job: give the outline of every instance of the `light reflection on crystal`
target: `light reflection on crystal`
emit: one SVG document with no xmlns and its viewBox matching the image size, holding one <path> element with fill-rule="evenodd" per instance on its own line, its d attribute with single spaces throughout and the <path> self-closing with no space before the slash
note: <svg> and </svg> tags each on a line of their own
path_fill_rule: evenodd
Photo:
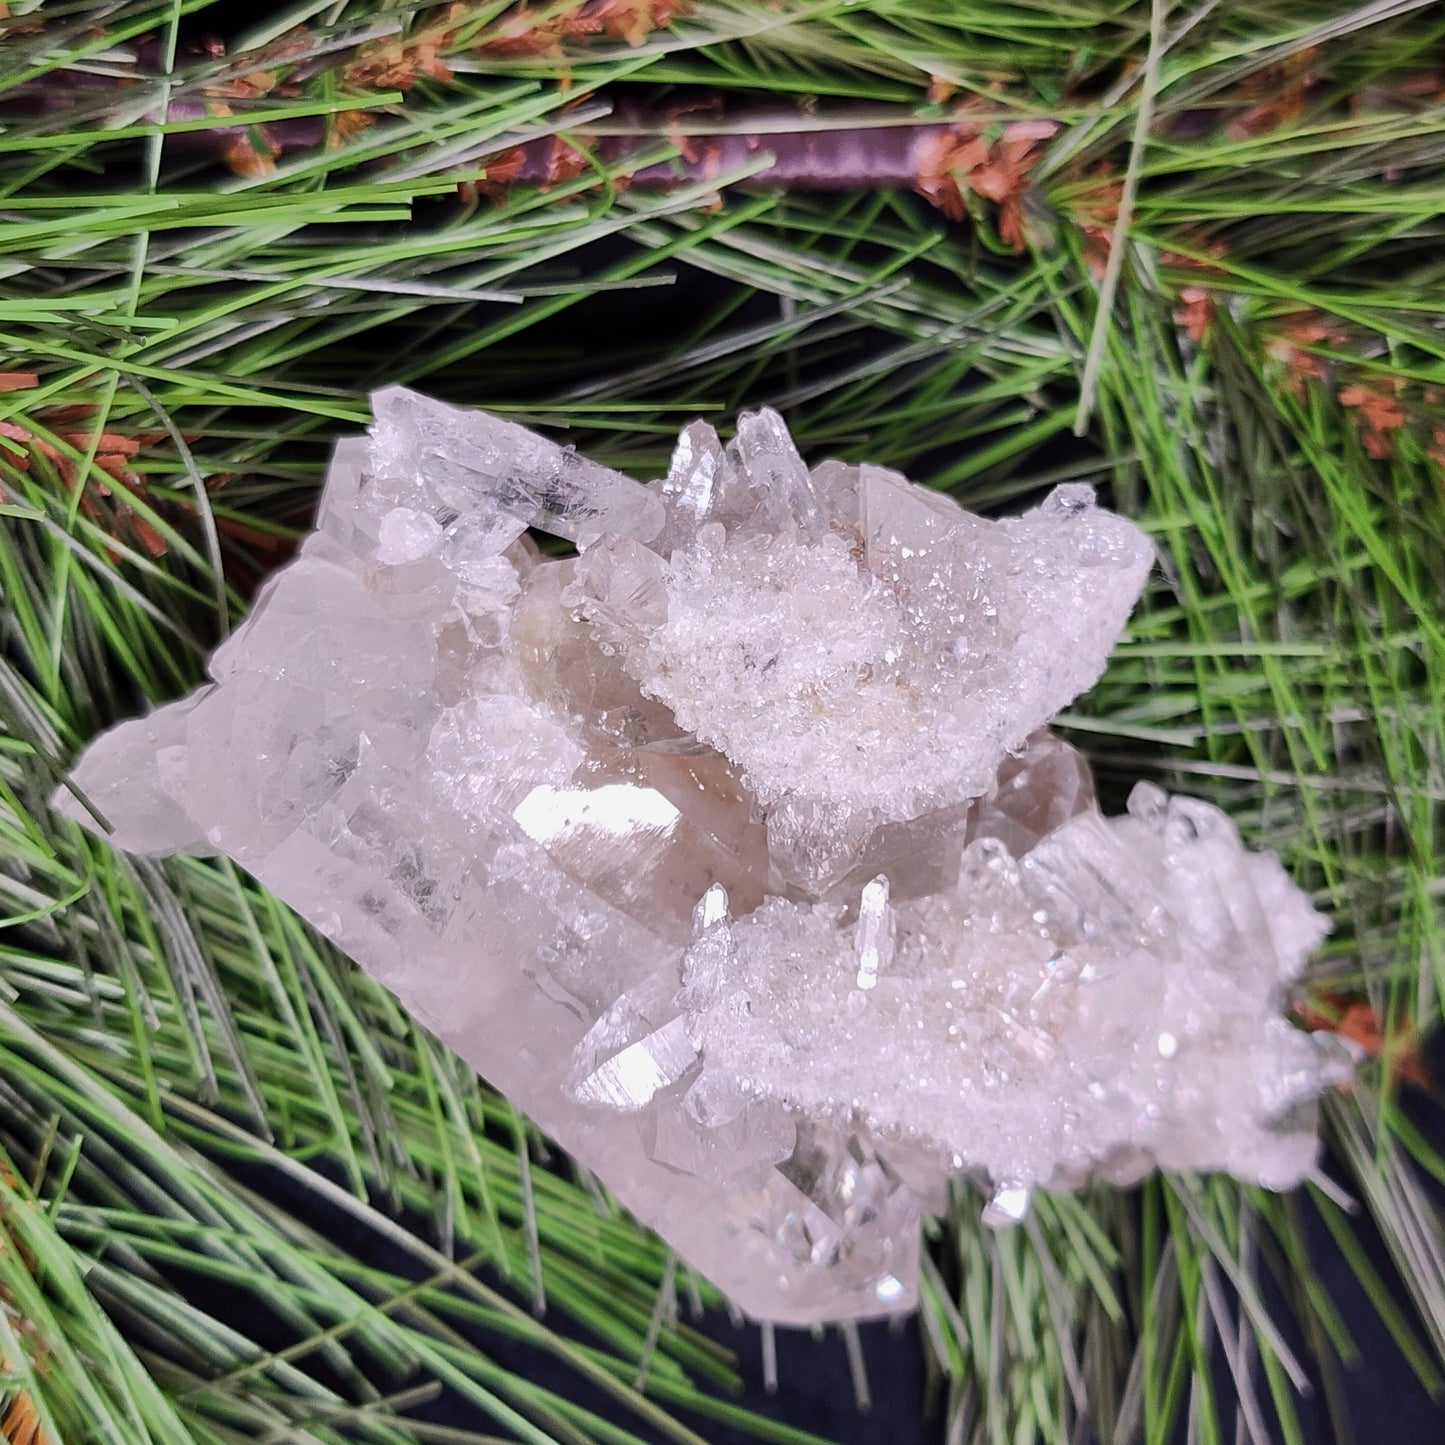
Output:
<svg viewBox="0 0 1445 1445">
<path fill-rule="evenodd" d="M 659 1090 L 675 1082 L 697 1058 L 697 1051 L 688 1038 L 684 1020 L 675 1018 L 642 1040 L 625 1047 L 605 1060 L 572 1089 L 573 1095 L 579 1102 L 627 1110 L 638 1109 L 649 1103 Z"/>
<path fill-rule="evenodd" d="M 1154 552 L 1137 527 L 1096 507 L 1089 487 L 1063 486 L 1025 516 L 991 523 L 881 467 L 829 461 L 808 469 L 776 413 L 743 416 L 728 446 L 701 421 L 684 429 L 665 479 L 646 486 L 505 421 L 394 389 L 377 394 L 373 438 L 339 443 L 314 533 L 211 661 L 212 686 L 98 739 L 74 772 L 125 848 L 227 852 L 330 936 L 605 1181 L 629 1208 L 757 1318 L 800 1323 L 903 1311 L 916 1299 L 920 1211 L 941 1209 L 959 1173 L 984 1189 L 988 1224 L 1022 1220 L 1033 1190 L 1135 1182 L 1153 1168 L 1223 1168 L 1270 1187 L 1290 1187 L 1315 1166 L 1314 1097 L 1349 1071 L 1348 1055 L 1287 1025 L 1279 1004 L 1325 927 L 1271 856 L 1249 854 L 1222 813 L 1141 782 L 1120 819 L 1100 814 L 1086 760 L 1046 723 L 1098 676 L 1148 573 Z M 577 557 L 544 558 L 527 526 L 577 542 Z"/>
<path fill-rule="evenodd" d="M 720 883 L 713 883 L 707 888 L 694 911 L 694 937 L 700 937 L 715 926 L 725 922 L 729 915 L 729 899 L 725 888 Z"/>
<path fill-rule="evenodd" d="M 982 1221 L 986 1225 L 995 1229 L 1021 1223 L 1028 1214 L 1030 1204 L 1030 1190 L 1018 1184 L 1004 1184 L 996 1187 L 982 1212 Z"/>
<path fill-rule="evenodd" d="M 512 813 L 527 836 L 545 845 L 562 845 L 567 837 L 581 831 L 595 831 L 622 840 L 641 832 L 670 830 L 680 816 L 679 811 L 655 790 L 613 783 L 589 790 L 559 789 L 543 785 L 531 790 Z"/>
</svg>

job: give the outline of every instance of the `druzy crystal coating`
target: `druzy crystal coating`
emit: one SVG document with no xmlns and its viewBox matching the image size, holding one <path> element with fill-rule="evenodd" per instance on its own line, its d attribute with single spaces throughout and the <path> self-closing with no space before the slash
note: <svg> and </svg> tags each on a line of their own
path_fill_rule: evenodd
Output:
<svg viewBox="0 0 1445 1445">
<path fill-rule="evenodd" d="M 1224 1170 L 1277 1189 L 1297 1183 L 1316 1158 L 1309 1104 L 1345 1065 L 1282 1016 L 1284 992 L 1327 927 L 1271 856 L 1249 852 L 1220 811 L 1141 783 L 1120 818 L 1101 815 L 1084 758 L 1046 725 L 1099 676 L 1153 564 L 1147 537 L 1070 485 L 1018 518 L 988 521 L 880 466 L 804 463 L 775 413 L 744 414 L 726 447 L 707 424 L 685 428 L 666 478 L 644 485 L 511 423 L 395 388 L 376 395 L 372 436 L 338 445 L 313 534 L 211 661 L 209 686 L 97 740 L 73 776 L 123 848 L 227 853 L 339 944 L 753 1317 L 798 1323 L 898 1312 L 915 1301 L 920 1211 L 940 1207 L 954 1178 L 982 1187 L 989 1224 L 1023 1219 L 1032 1190 L 1135 1180 L 1153 1167 Z M 529 528 L 567 539 L 576 555 L 544 556 Z M 60 805 L 97 827 L 75 796 Z"/>
</svg>

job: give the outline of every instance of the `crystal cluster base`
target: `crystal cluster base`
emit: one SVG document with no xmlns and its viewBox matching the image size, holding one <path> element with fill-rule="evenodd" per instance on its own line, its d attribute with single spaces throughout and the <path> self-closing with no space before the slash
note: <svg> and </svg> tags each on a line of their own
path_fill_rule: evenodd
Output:
<svg viewBox="0 0 1445 1445">
<path fill-rule="evenodd" d="M 1085 761 L 1046 724 L 1099 676 L 1153 562 L 1144 534 L 1070 485 L 1019 518 L 988 522 L 878 466 L 804 465 L 776 414 L 744 415 L 727 447 L 701 422 L 683 431 L 667 478 L 646 486 L 505 421 L 394 388 L 376 395 L 373 436 L 339 444 L 314 533 L 211 661 L 211 685 L 93 743 L 73 776 L 125 849 L 228 853 L 356 959 L 753 1317 L 795 1324 L 896 1312 L 915 1302 L 920 1217 L 961 1173 L 986 1188 L 990 1224 L 1023 1218 L 1031 1189 L 1136 1179 L 1153 1167 L 1225 1170 L 1277 1189 L 1297 1183 L 1316 1158 L 1308 1105 L 1346 1066 L 1281 1016 L 1283 993 L 1326 928 L 1271 856 L 1249 853 L 1218 810 L 1139 785 L 1123 818 L 1100 814 Z M 570 540 L 576 555 L 545 557 L 529 528 Z M 59 805 L 96 827 L 73 795 Z"/>
</svg>

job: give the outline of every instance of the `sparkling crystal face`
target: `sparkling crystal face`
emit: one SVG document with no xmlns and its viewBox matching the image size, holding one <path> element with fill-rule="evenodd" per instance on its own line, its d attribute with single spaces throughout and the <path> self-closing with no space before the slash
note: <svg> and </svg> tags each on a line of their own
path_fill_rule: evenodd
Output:
<svg viewBox="0 0 1445 1445">
<path fill-rule="evenodd" d="M 1025 1217 L 1032 1189 L 1134 1181 L 1154 1166 L 1223 1170 L 1285 1188 L 1313 1166 L 1316 1138 L 1299 1112 L 1344 1066 L 1280 1015 L 1281 996 L 1325 928 L 1271 856 L 1248 853 L 1221 813 L 1140 785 L 1124 818 L 1101 816 L 1084 759 L 1045 725 L 1098 675 L 1143 585 L 1154 554 L 1138 528 L 1095 507 L 1089 488 L 1063 487 L 1025 516 L 991 523 L 877 466 L 804 465 L 778 416 L 745 415 L 727 448 L 700 422 L 683 431 L 668 477 L 645 486 L 509 423 L 396 389 L 378 394 L 373 437 L 339 445 L 314 534 L 212 661 L 210 687 L 98 739 L 74 772 L 125 848 L 227 852 L 336 941 L 754 1317 L 797 1323 L 896 1312 L 915 1301 L 919 1221 L 960 1171 L 986 1188 L 985 1221 L 1002 1228 Z M 573 541 L 575 557 L 543 557 L 528 527 Z M 68 793 L 59 805 L 95 824 Z"/>
</svg>

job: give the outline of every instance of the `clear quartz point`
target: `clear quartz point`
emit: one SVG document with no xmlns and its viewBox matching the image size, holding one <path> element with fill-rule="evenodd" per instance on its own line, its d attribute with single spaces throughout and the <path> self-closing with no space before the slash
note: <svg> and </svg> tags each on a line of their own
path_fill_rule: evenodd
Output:
<svg viewBox="0 0 1445 1445">
<path fill-rule="evenodd" d="M 787 1109 L 762 1103 L 749 1104 L 730 1120 L 713 1128 L 700 1123 L 684 1103 L 675 1099 L 660 1100 L 644 1125 L 644 1138 L 650 1158 L 684 1174 L 704 1177 L 723 1183 L 765 1170 L 786 1160 L 795 1149 L 797 1124 Z"/>
<path fill-rule="evenodd" d="M 854 934 L 854 952 L 857 965 L 856 986 L 862 990 L 872 989 L 877 983 L 880 971 L 886 970 L 893 957 L 893 915 L 889 903 L 889 885 L 886 875 L 880 875 L 865 886 L 860 897 L 859 912 Z"/>
<path fill-rule="evenodd" d="M 658 1091 L 677 1081 L 696 1059 L 697 1053 L 687 1035 L 684 1020 L 678 1016 L 636 1042 L 625 1046 L 602 1062 L 572 1089 L 573 1097 L 580 1103 L 602 1105 L 623 1110 L 636 1110 L 651 1102 Z"/>
<path fill-rule="evenodd" d="M 920 1215 L 918 1200 L 878 1156 L 866 1132 L 817 1123 L 799 1125 L 794 1151 L 774 1171 L 784 1181 L 754 1218 L 751 1226 L 768 1241 L 781 1276 L 788 1279 L 801 1307 L 813 1299 L 817 1276 L 831 1274 L 873 1305 L 868 1313 L 890 1313 L 895 1307 L 910 1305 L 915 1298 Z"/>
<path fill-rule="evenodd" d="M 457 503 L 488 504 L 524 523 L 575 541 L 606 535 L 635 537 L 648 542 L 660 532 L 665 517 L 661 504 L 638 482 L 589 460 L 518 425 L 484 413 L 451 406 L 398 386 L 377 392 L 372 400 L 377 421 L 370 462 L 379 475 L 409 478 Z"/>
<path fill-rule="evenodd" d="M 1000 838 L 1015 857 L 1023 857 L 1034 845 L 1076 815 L 1095 807 L 1095 797 L 1092 776 L 1086 760 L 1076 748 L 1044 729 L 1029 738 L 1020 752 L 1003 760 L 992 789 L 978 805 L 974 836 Z"/>
<path fill-rule="evenodd" d="M 1020 1224 L 1026 1219 L 1030 1206 L 1030 1190 L 1023 1185 L 1012 1183 L 1003 1183 L 994 1188 L 982 1212 L 982 1222 L 992 1228 L 1003 1228 Z"/>
<path fill-rule="evenodd" d="M 395 388 L 376 394 L 373 434 L 338 444 L 313 534 L 211 660 L 208 686 L 94 741 L 56 804 L 125 849 L 228 854 L 344 949 L 752 1316 L 796 1325 L 900 1312 L 916 1300 L 920 1212 L 941 1208 L 957 1175 L 985 1188 L 987 1224 L 1018 1223 L 1034 1191 L 1135 1183 L 1153 1168 L 1221 1170 L 1275 1189 L 1307 1178 L 1317 1158 L 1315 1100 L 1351 1070 L 1349 1051 L 1286 1022 L 1284 1001 L 1327 926 L 1271 855 L 1249 852 L 1223 813 L 1141 782 L 1121 817 L 1102 815 L 1083 755 L 1047 729 L 1055 714 L 1097 679 L 1153 565 L 1149 539 L 1071 484 L 1025 515 L 991 522 L 881 466 L 829 460 L 809 468 L 776 412 L 744 415 L 727 445 L 701 421 L 683 430 L 666 477 L 645 485 L 502 419 Z M 544 557 L 528 527 L 577 543 L 578 556 Z"/>
<path fill-rule="evenodd" d="M 738 420 L 737 433 L 729 453 L 735 472 L 746 476 L 765 516 L 780 534 L 796 529 L 811 539 L 819 537 L 827 524 L 816 485 L 792 440 L 785 423 L 777 413 L 766 408 L 756 413 L 743 413 Z"/>
<path fill-rule="evenodd" d="M 727 891 L 722 884 L 715 882 L 709 886 L 696 906 L 693 915 L 693 931 L 695 939 L 702 937 L 713 928 L 727 921 L 729 914 L 729 903 Z"/>
<path fill-rule="evenodd" d="M 689 425 L 680 433 L 666 478 L 661 482 L 661 491 L 668 512 L 661 550 L 670 550 L 672 545 L 685 545 L 694 540 L 702 527 L 715 519 L 725 506 L 731 472 L 722 444 L 714 428 L 700 421 Z"/>
</svg>

